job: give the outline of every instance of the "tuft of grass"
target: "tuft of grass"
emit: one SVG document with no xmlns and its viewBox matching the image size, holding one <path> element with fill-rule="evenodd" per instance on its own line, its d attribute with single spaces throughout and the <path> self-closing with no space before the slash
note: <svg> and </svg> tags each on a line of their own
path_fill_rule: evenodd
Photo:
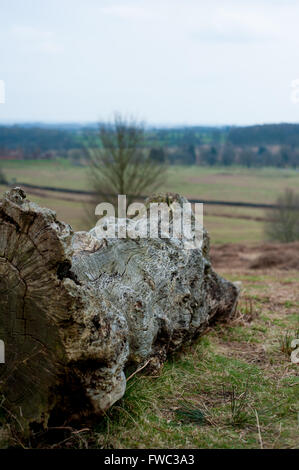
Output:
<svg viewBox="0 0 299 470">
<path fill-rule="evenodd" d="M 295 339 L 299 339 L 299 328 L 295 329 L 297 330 L 287 330 L 284 334 L 280 336 L 279 340 L 279 344 L 280 350 L 288 356 L 290 356 L 293 349 L 291 346 L 293 340 Z"/>
<path fill-rule="evenodd" d="M 207 423 L 208 421 L 206 418 L 205 413 L 203 410 L 194 405 L 189 406 L 184 403 L 183 403 L 180 408 L 178 408 L 175 412 L 175 413 L 179 419 L 180 420 L 185 423 L 194 423 L 198 425 L 203 425 Z"/>
<path fill-rule="evenodd" d="M 236 387 L 233 385 L 230 393 L 231 413 L 231 420 L 234 425 L 240 425 L 244 423 L 248 420 L 248 415 L 247 411 L 248 403 L 248 383 L 247 383 L 244 391 L 238 394 Z"/>
<path fill-rule="evenodd" d="M 236 311 L 234 320 L 238 322 L 242 322 L 249 323 L 253 321 L 258 315 L 258 311 L 254 302 L 254 298 L 247 295 L 244 295 L 241 299 L 238 305 L 238 307 Z"/>
</svg>

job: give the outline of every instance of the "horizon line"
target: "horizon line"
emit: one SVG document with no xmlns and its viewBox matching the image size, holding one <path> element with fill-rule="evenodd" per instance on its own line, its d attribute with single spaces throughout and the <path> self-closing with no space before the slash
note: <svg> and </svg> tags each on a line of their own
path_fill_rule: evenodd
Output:
<svg viewBox="0 0 299 470">
<path fill-rule="evenodd" d="M 259 122 L 243 124 L 229 123 L 169 123 L 156 123 L 140 121 L 145 123 L 145 128 L 172 128 L 195 127 L 209 127 L 214 128 L 237 127 L 244 127 L 259 126 L 268 125 L 299 124 L 299 121 L 288 121 L 266 122 Z M 78 126 L 82 127 L 93 126 L 97 126 L 102 123 L 111 122 L 108 118 L 107 120 L 89 121 L 57 121 L 35 120 L 30 121 L 16 120 L 0 121 L 0 126 L 36 126 L 40 125 L 45 126 Z"/>
</svg>

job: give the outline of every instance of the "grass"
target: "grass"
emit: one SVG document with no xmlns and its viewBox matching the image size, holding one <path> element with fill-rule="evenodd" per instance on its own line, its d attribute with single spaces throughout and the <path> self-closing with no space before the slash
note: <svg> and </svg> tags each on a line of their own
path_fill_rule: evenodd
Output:
<svg viewBox="0 0 299 470">
<path fill-rule="evenodd" d="M 246 242 L 251 243 L 263 241 L 263 223 L 249 218 L 245 219 L 240 218 L 238 210 L 234 213 L 234 208 L 230 210 L 230 217 L 210 215 L 210 208 L 205 208 L 204 219 L 204 224 L 210 233 L 211 241 L 214 244 L 233 242 Z M 84 230 L 90 230 L 92 224 L 87 220 L 86 213 L 86 205 L 78 200 L 68 200 L 60 199 L 60 194 L 58 195 L 45 191 L 43 196 L 34 194 L 30 194 L 30 190 L 26 190 L 27 196 L 31 201 L 36 203 L 43 207 L 47 207 L 52 209 L 56 212 L 58 219 L 69 223 L 75 231 Z M 2 194 L 8 188 L 0 184 L 0 193 Z"/>
<path fill-rule="evenodd" d="M 88 189 L 88 184 L 87 171 L 85 167 L 80 167 L 72 165 L 70 161 L 66 159 L 61 158 L 53 161 L 39 160 L 27 160 L 29 161 L 19 160 L 5 161 L 1 162 L 1 167 L 9 181 L 13 180 L 20 182 L 45 186 L 60 187 L 72 189 Z"/>
<path fill-rule="evenodd" d="M 208 231 L 211 237 L 211 241 L 213 244 L 230 243 L 240 243 L 244 242 L 248 243 L 261 242 L 263 239 L 263 223 L 253 220 L 246 220 L 237 218 L 230 218 L 218 216 L 212 216 L 206 215 L 204 218 L 204 224 Z"/>
<path fill-rule="evenodd" d="M 288 356 L 290 356 L 293 350 L 292 345 L 293 340 L 299 339 L 299 328 L 296 330 L 287 331 L 282 335 L 281 335 L 279 343 L 280 343 L 280 350 Z"/>
<path fill-rule="evenodd" d="M 177 192 L 188 197 L 219 200 L 238 201 L 259 202 L 270 203 L 275 201 L 278 192 L 282 192 L 285 187 L 292 188 L 296 191 L 299 185 L 299 174 L 297 170 L 272 168 L 250 169 L 239 167 L 212 167 L 190 166 L 170 166 L 166 179 L 161 190 L 166 191 Z M 62 158 L 53 161 L 45 161 L 41 160 L 31 161 L 1 161 L 1 166 L 9 180 L 14 179 L 26 183 L 78 189 L 89 189 L 86 167 L 73 166 L 70 161 Z"/>
<path fill-rule="evenodd" d="M 170 166 L 166 180 L 160 190 L 165 191 L 178 192 L 188 197 L 216 200 L 241 201 L 273 203 L 280 192 L 286 187 L 296 189 L 299 185 L 299 173 L 294 170 L 284 170 L 273 168 L 251 169 L 236 167 L 208 167 Z M 251 243 L 261 242 L 264 237 L 262 220 L 265 216 L 264 211 L 260 209 L 218 206 L 210 206 L 206 205 L 204 209 L 204 222 L 210 233 L 212 243 L 246 242 Z M 90 190 L 86 168 L 72 165 L 68 160 L 60 158 L 54 161 L 3 161 L 1 165 L 8 179 L 26 183 L 59 187 Z M 87 230 L 91 228 L 86 219 L 86 206 L 72 195 L 65 195 L 46 192 L 42 194 L 33 194 L 31 190 L 26 190 L 31 200 L 56 211 L 59 218 L 69 223 L 76 230 Z M 4 191 L 5 186 L 0 186 L 0 192 Z"/>
<path fill-rule="evenodd" d="M 208 230 L 213 244 L 229 243 L 238 242 L 256 243 L 263 240 L 263 223 L 250 218 L 246 219 L 240 218 L 239 208 L 233 208 L 229 210 L 229 217 L 220 215 L 224 209 L 219 210 L 217 215 L 210 215 L 211 209 L 205 207 L 204 218 L 204 225 Z M 86 213 L 86 205 L 78 200 L 68 200 L 60 199 L 60 195 L 56 195 L 45 191 L 43 196 L 34 194 L 30 194 L 30 190 L 26 190 L 27 196 L 31 201 L 36 203 L 43 207 L 47 207 L 52 209 L 56 212 L 58 219 L 69 223 L 75 231 L 84 230 L 90 230 L 92 224 L 87 220 Z M 0 184 L 0 193 L 2 194 L 8 188 Z M 213 206 L 212 213 L 215 209 Z M 248 215 L 248 211 L 245 213 Z"/>
<path fill-rule="evenodd" d="M 290 352 L 281 348 L 282 323 L 286 331 L 298 334 L 298 311 L 296 320 L 292 316 L 293 308 L 285 301 L 298 293 L 298 273 L 288 273 L 289 284 L 286 289 L 281 272 L 254 277 L 255 281 L 263 284 L 264 291 L 256 290 L 252 284 L 253 274 L 228 272 L 224 276 L 231 279 L 242 278 L 243 289 L 236 316 L 230 323 L 217 324 L 192 346 L 184 349 L 168 360 L 160 372 L 147 376 L 145 368 L 128 380 L 125 396 L 110 409 L 104 417 L 93 423 L 81 423 L 79 428 L 69 428 L 56 442 L 43 440 L 39 435 L 32 439 L 34 446 L 90 448 L 188 448 L 299 448 L 298 432 L 299 394 L 298 366 L 290 361 Z M 277 294 L 284 285 L 285 298 Z"/>
<path fill-rule="evenodd" d="M 190 197 L 217 200 L 259 202 L 270 203 L 275 201 L 278 192 L 281 192 L 286 187 L 292 188 L 296 191 L 299 185 L 299 174 L 294 170 L 282 170 L 274 168 L 253 169 L 249 169 L 241 167 L 205 167 L 196 166 L 192 167 L 170 167 L 168 179 L 165 184 L 165 189 L 171 191 L 176 191 Z"/>
</svg>

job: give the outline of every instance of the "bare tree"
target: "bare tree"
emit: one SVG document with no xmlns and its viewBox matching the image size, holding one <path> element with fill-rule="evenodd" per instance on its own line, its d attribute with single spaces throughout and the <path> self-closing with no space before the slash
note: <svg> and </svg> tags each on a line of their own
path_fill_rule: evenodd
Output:
<svg viewBox="0 0 299 470">
<path fill-rule="evenodd" d="M 279 196 L 276 202 L 278 208 L 267 212 L 267 221 L 265 225 L 265 233 L 268 239 L 286 243 L 299 240 L 299 194 L 297 194 L 291 189 L 286 189 L 284 193 Z"/>
<path fill-rule="evenodd" d="M 101 124 L 99 130 L 100 144 L 96 146 L 87 148 L 90 167 L 90 180 L 97 197 L 98 202 L 103 201 L 111 202 L 115 204 L 118 194 L 123 194 L 127 195 L 127 204 L 131 203 L 133 199 L 137 199 L 142 195 L 146 195 L 159 187 L 165 178 L 166 165 L 151 158 L 150 153 L 145 147 L 145 129 L 143 124 L 132 119 L 126 119 L 119 114 L 115 114 L 114 121 L 108 124 Z"/>
</svg>

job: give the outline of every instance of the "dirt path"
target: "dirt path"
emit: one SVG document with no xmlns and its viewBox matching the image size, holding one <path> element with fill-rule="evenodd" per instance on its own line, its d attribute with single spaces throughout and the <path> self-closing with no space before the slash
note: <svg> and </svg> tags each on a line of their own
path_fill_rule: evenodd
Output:
<svg viewBox="0 0 299 470">
<path fill-rule="evenodd" d="M 254 270 L 266 270 L 270 269 L 289 270 L 299 270 L 299 241 L 287 244 L 267 243 L 251 245 L 239 244 L 229 244 L 215 245 L 211 247 L 211 257 L 212 263 L 215 269 L 227 269 Z"/>
</svg>

